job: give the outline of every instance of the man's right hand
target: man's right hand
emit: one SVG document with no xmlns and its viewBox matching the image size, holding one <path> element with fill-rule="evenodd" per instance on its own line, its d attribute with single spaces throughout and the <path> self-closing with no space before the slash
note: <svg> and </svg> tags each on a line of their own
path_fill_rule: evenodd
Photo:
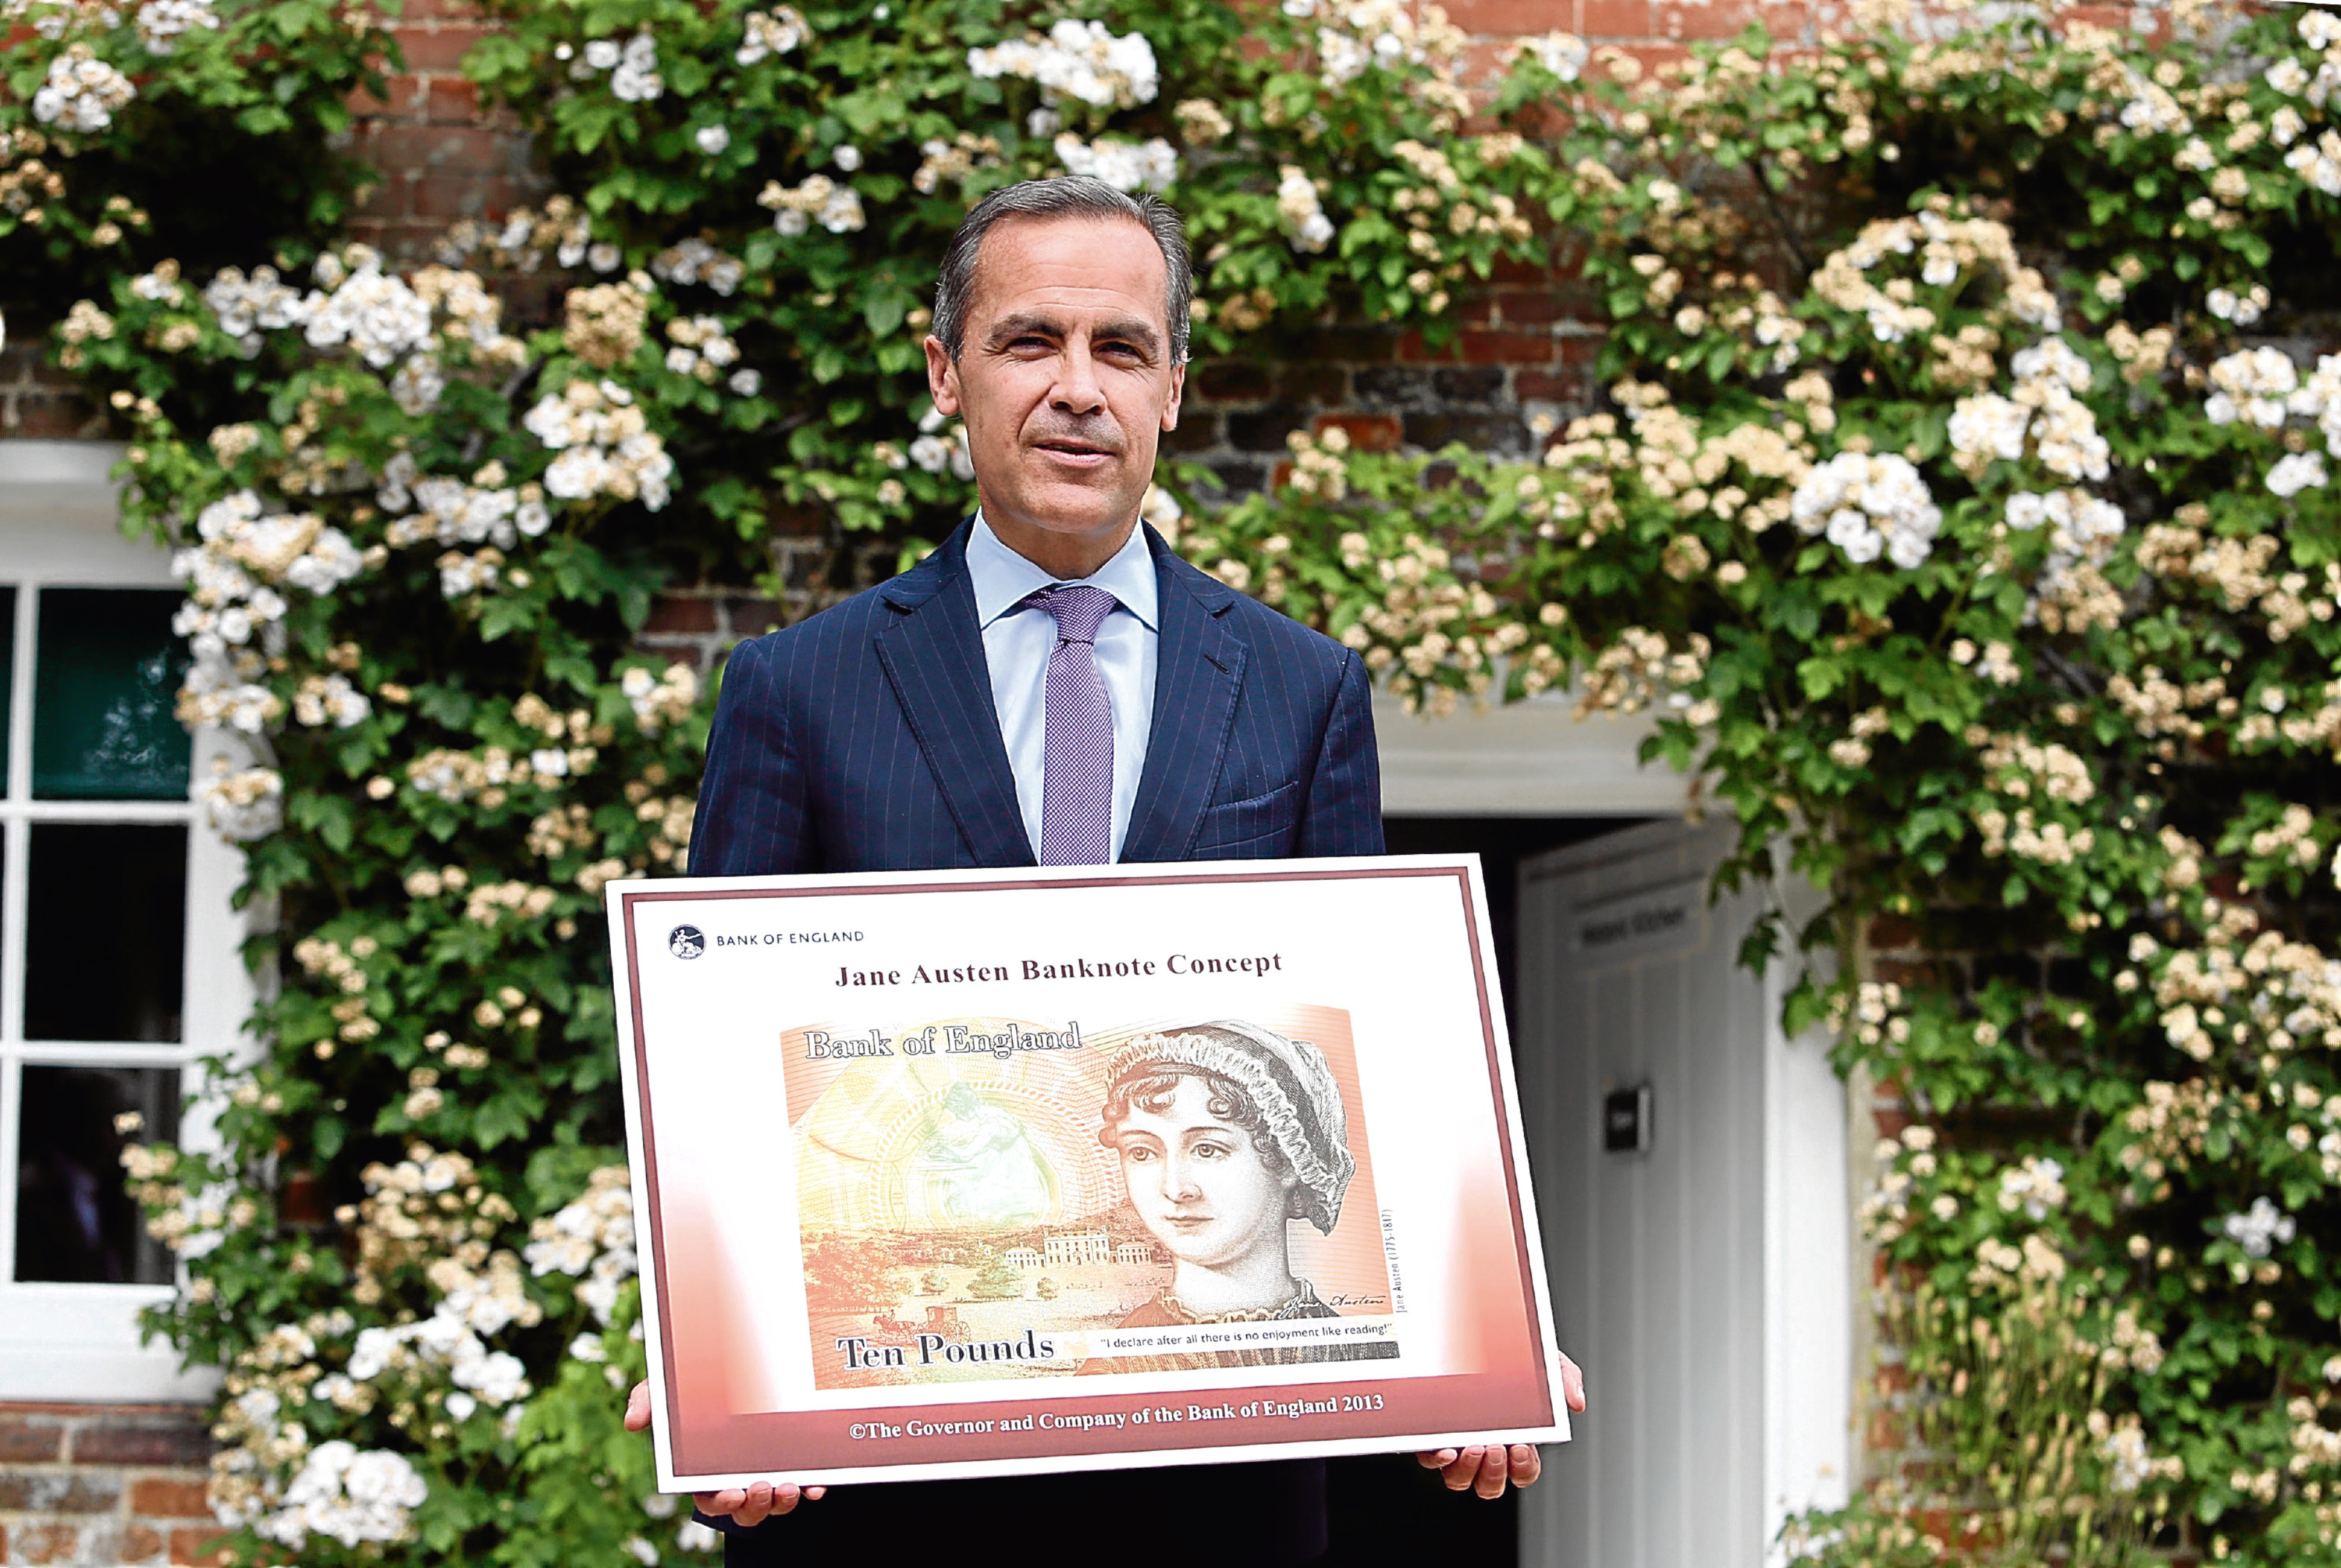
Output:
<svg viewBox="0 0 2341 1568">
<path fill-rule="evenodd" d="M 790 1482 L 758 1482 L 745 1487 L 693 1494 L 698 1511 L 711 1517 L 728 1517 L 745 1528 L 761 1524 L 766 1518 L 792 1512 L 802 1500 L 819 1500 L 826 1492 L 823 1486 L 801 1487 Z M 631 1390 L 623 1424 L 632 1433 L 647 1430 L 651 1423 L 651 1400 L 647 1382 L 638 1383 Z"/>
</svg>

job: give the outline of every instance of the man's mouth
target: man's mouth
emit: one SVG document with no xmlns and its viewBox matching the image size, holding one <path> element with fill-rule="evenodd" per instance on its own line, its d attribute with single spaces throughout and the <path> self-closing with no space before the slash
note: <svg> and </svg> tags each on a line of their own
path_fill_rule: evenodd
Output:
<svg viewBox="0 0 2341 1568">
<path fill-rule="evenodd" d="M 1110 449 L 1100 444 L 1071 438 L 1047 438 L 1033 443 L 1038 449 L 1065 460 L 1086 462 L 1101 461 L 1114 455 Z"/>
</svg>

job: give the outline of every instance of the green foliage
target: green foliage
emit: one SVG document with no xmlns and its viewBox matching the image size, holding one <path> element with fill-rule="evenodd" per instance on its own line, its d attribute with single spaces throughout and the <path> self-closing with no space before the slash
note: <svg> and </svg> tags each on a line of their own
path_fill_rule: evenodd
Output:
<svg viewBox="0 0 2341 1568">
<path fill-rule="evenodd" d="M 518 8 L 469 69 L 536 134 L 564 194 L 498 227 L 459 226 L 438 266 L 394 275 L 358 246 L 326 250 L 302 285 L 173 249 L 102 263 L 56 344 L 132 426 L 132 524 L 182 546 L 195 662 L 182 711 L 243 750 L 205 789 L 217 824 L 244 841 L 282 985 L 256 1019 L 257 1057 L 228 1064 L 216 1151 L 137 1150 L 131 1175 L 194 1281 L 155 1325 L 230 1376 L 218 1489 L 244 1560 L 310 1560 L 667 1556 L 706 1542 L 645 1506 L 644 1450 L 616 1431 L 616 1389 L 639 1367 L 598 898 L 611 878 L 681 868 L 708 707 L 695 676 L 630 652 L 660 584 L 754 573 L 772 534 L 809 529 L 916 547 L 965 508 L 964 463 L 923 391 L 924 287 L 966 203 L 1004 181 L 1073 165 L 1167 184 L 1198 242 L 1198 344 L 1212 352 L 1290 352 L 1320 323 L 1364 317 L 1446 332 L 1452 293 L 1506 256 L 1573 264 L 1609 310 L 1608 399 L 1524 464 L 1469 453 L 1369 455 L 1296 432 L 1290 483 L 1221 505 L 1174 472 L 1147 507 L 1201 566 L 1342 640 L 1415 709 L 1536 697 L 1648 719 L 1649 747 L 1742 827 L 1725 883 L 1793 868 L 1828 898 L 1810 926 L 1751 933 L 1750 958 L 1803 945 L 1849 959 L 1789 997 L 1788 1024 L 1833 1029 L 1840 1066 L 1896 1083 L 1921 1123 L 1882 1146 L 1868 1217 L 1914 1382 L 1902 1410 L 1940 1476 L 1806 1531 L 1808 1555 L 1898 1563 L 1938 1552 L 2114 1561 L 2191 1518 L 2233 1562 L 2333 1562 L 2341 1297 L 2323 1247 L 2341 1174 L 2335 747 L 2341 739 L 2341 535 L 2323 454 L 2341 452 L 2341 367 L 2289 357 L 2330 317 L 2341 137 L 2312 88 L 2341 36 L 2325 15 L 2189 15 L 2163 43 L 2017 19 L 1917 45 L 1885 28 L 1792 55 L 1754 32 L 1655 82 L 1559 36 L 1525 48 L 1489 86 L 1492 130 L 1464 132 L 1452 30 L 1374 0 L 1310 16 L 1180 0 L 1044 36 L 990 0 L 921 0 L 850 12 L 598 0 Z M 1948 958 L 1892 985 L 1859 967 L 1880 916 Z M 814 1272 L 875 1302 L 903 1282 L 841 1255 Z M 290 161 L 312 215 L 333 213 L 337 175 Z M 127 113 L 75 156 L 129 148 Z"/>
<path fill-rule="evenodd" d="M 398 66 L 397 46 L 376 12 L 320 0 L 234 0 L 121 6 L 35 0 L 10 10 L 11 43 L 0 69 L 0 301 L 53 321 L 97 273 L 134 271 L 166 256 L 204 271 L 284 251 L 304 256 L 347 215 L 363 171 L 328 141 L 350 126 L 353 94 L 384 92 L 384 73 Z"/>
</svg>

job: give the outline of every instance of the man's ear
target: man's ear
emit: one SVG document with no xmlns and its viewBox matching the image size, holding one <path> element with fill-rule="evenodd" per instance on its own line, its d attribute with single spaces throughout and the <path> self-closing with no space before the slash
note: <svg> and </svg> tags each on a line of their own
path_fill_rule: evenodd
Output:
<svg viewBox="0 0 2341 1568">
<path fill-rule="evenodd" d="M 939 338 L 931 334 L 923 340 L 931 396 L 937 412 L 948 417 L 960 413 L 961 402 L 958 367 Z"/>
<path fill-rule="evenodd" d="M 1176 431 L 1180 410 L 1186 368 L 1186 362 L 1182 361 L 1171 365 L 1170 392 L 1161 421 L 1161 429 L 1165 432 Z"/>
</svg>

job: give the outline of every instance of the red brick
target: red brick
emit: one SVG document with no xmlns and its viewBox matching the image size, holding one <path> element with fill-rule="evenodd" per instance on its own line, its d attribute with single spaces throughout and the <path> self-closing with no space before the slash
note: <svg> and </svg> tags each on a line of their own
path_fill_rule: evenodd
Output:
<svg viewBox="0 0 2341 1568">
<path fill-rule="evenodd" d="M 444 23 L 424 31 L 400 30 L 400 42 L 409 68 L 418 72 L 458 70 L 471 47 L 493 29 L 470 23 Z"/>
<path fill-rule="evenodd" d="M 429 121 L 435 124 L 463 124 L 475 121 L 480 115 L 479 91 L 476 84 L 465 79 L 434 77 L 423 84 L 424 104 L 422 110 Z"/>
<path fill-rule="evenodd" d="M 195 1467 L 208 1464 L 214 1446 L 204 1424 L 194 1414 L 159 1413 L 150 1415 L 110 1415 L 78 1428 L 73 1434 L 71 1458 L 75 1464 Z"/>
<path fill-rule="evenodd" d="M 756 595 L 726 596 L 722 604 L 725 623 L 732 632 L 748 637 L 760 636 L 786 623 L 788 618 L 785 605 Z"/>
<path fill-rule="evenodd" d="M 1348 434 L 1353 450 L 1365 452 L 1388 452 L 1397 451 L 1401 442 L 1402 427 L 1399 417 L 1391 414 L 1344 414 L 1320 415 L 1313 422 L 1314 432 L 1321 437 L 1327 430 L 1339 427 Z"/>
<path fill-rule="evenodd" d="M 687 633 L 712 632 L 718 629 L 715 602 L 712 598 L 695 595 L 663 594 L 654 600 L 643 630 L 653 633 Z"/>
<path fill-rule="evenodd" d="M 12 1411 L 0 1413 L 0 1462 L 26 1463 L 54 1462 L 61 1456 L 65 1428 L 62 1422 L 54 1416 Z M 5 1561 L 5 1553 L 0 1553 L 0 1561 Z"/>
<path fill-rule="evenodd" d="M 1588 39 L 1639 39 L 1655 35 L 1650 0 L 1582 0 L 1579 30 Z"/>
<path fill-rule="evenodd" d="M 1502 321 L 1509 325 L 1544 324 L 1561 319 L 1560 296 L 1556 290 L 1514 289 L 1499 292 L 1491 296 L 1491 302 L 1499 313 Z"/>
<path fill-rule="evenodd" d="M 1401 333 L 1398 344 L 1397 358 L 1402 362 L 1454 362 L 1460 357 L 1452 339 L 1443 349 L 1433 351 L 1420 331 L 1410 330 Z"/>
<path fill-rule="evenodd" d="M 1556 357 L 1556 341 L 1547 334 L 1465 329 L 1459 336 L 1462 357 L 1468 362 L 1477 364 L 1505 363 L 1538 364 L 1551 362 Z"/>
<path fill-rule="evenodd" d="M 1556 402 L 1569 402 L 1583 396 L 1587 389 L 1581 378 L 1566 378 L 1539 371 L 1521 370 L 1514 377 L 1514 392 L 1520 401 Z"/>
<path fill-rule="evenodd" d="M 1736 36 L 1752 21 L 1761 20 L 1779 36 L 1792 26 L 1801 33 L 1801 16 L 1766 7 L 1759 15 L 1754 6 L 1744 5 L 1660 5 L 1656 30 L 1659 35 L 1671 39 L 1719 39 Z"/>
<path fill-rule="evenodd" d="M 1450 21 L 1469 33 L 1479 35 L 1540 35 L 1558 30 L 1570 30 L 1574 23 L 1572 0 L 1448 0 L 1446 7 Z"/>
<path fill-rule="evenodd" d="M 231 1560 L 224 1546 L 206 1551 L 212 1543 L 223 1539 L 223 1532 L 215 1525 L 194 1528 L 173 1529 L 169 1540 L 169 1560 L 172 1564 L 199 1568 L 224 1568 Z"/>
<path fill-rule="evenodd" d="M 130 1493 L 130 1511 L 133 1514 L 167 1518 L 212 1518 L 212 1513 L 203 1479 L 169 1476 L 153 1476 L 134 1480 Z"/>
<path fill-rule="evenodd" d="M 126 1529 L 122 1538 L 120 1555 L 125 1563 L 144 1563 L 163 1558 L 165 1545 L 164 1537 L 156 1530 L 142 1524 L 133 1524 Z"/>
<path fill-rule="evenodd" d="M 0 1471 L 0 1511 L 55 1514 L 107 1513 L 118 1506 L 123 1493 L 118 1476 L 105 1472 L 64 1470 Z"/>
<path fill-rule="evenodd" d="M 414 185 L 412 211 L 417 217 L 451 219 L 480 216 L 492 212 L 502 212 L 513 204 L 517 192 L 512 181 L 496 175 L 465 173 L 426 175 Z"/>
<path fill-rule="evenodd" d="M 76 1561 L 80 1533 L 76 1526 L 51 1523 L 23 1524 L 17 1527 L 11 1562 L 26 1564 L 68 1563 Z"/>
</svg>

